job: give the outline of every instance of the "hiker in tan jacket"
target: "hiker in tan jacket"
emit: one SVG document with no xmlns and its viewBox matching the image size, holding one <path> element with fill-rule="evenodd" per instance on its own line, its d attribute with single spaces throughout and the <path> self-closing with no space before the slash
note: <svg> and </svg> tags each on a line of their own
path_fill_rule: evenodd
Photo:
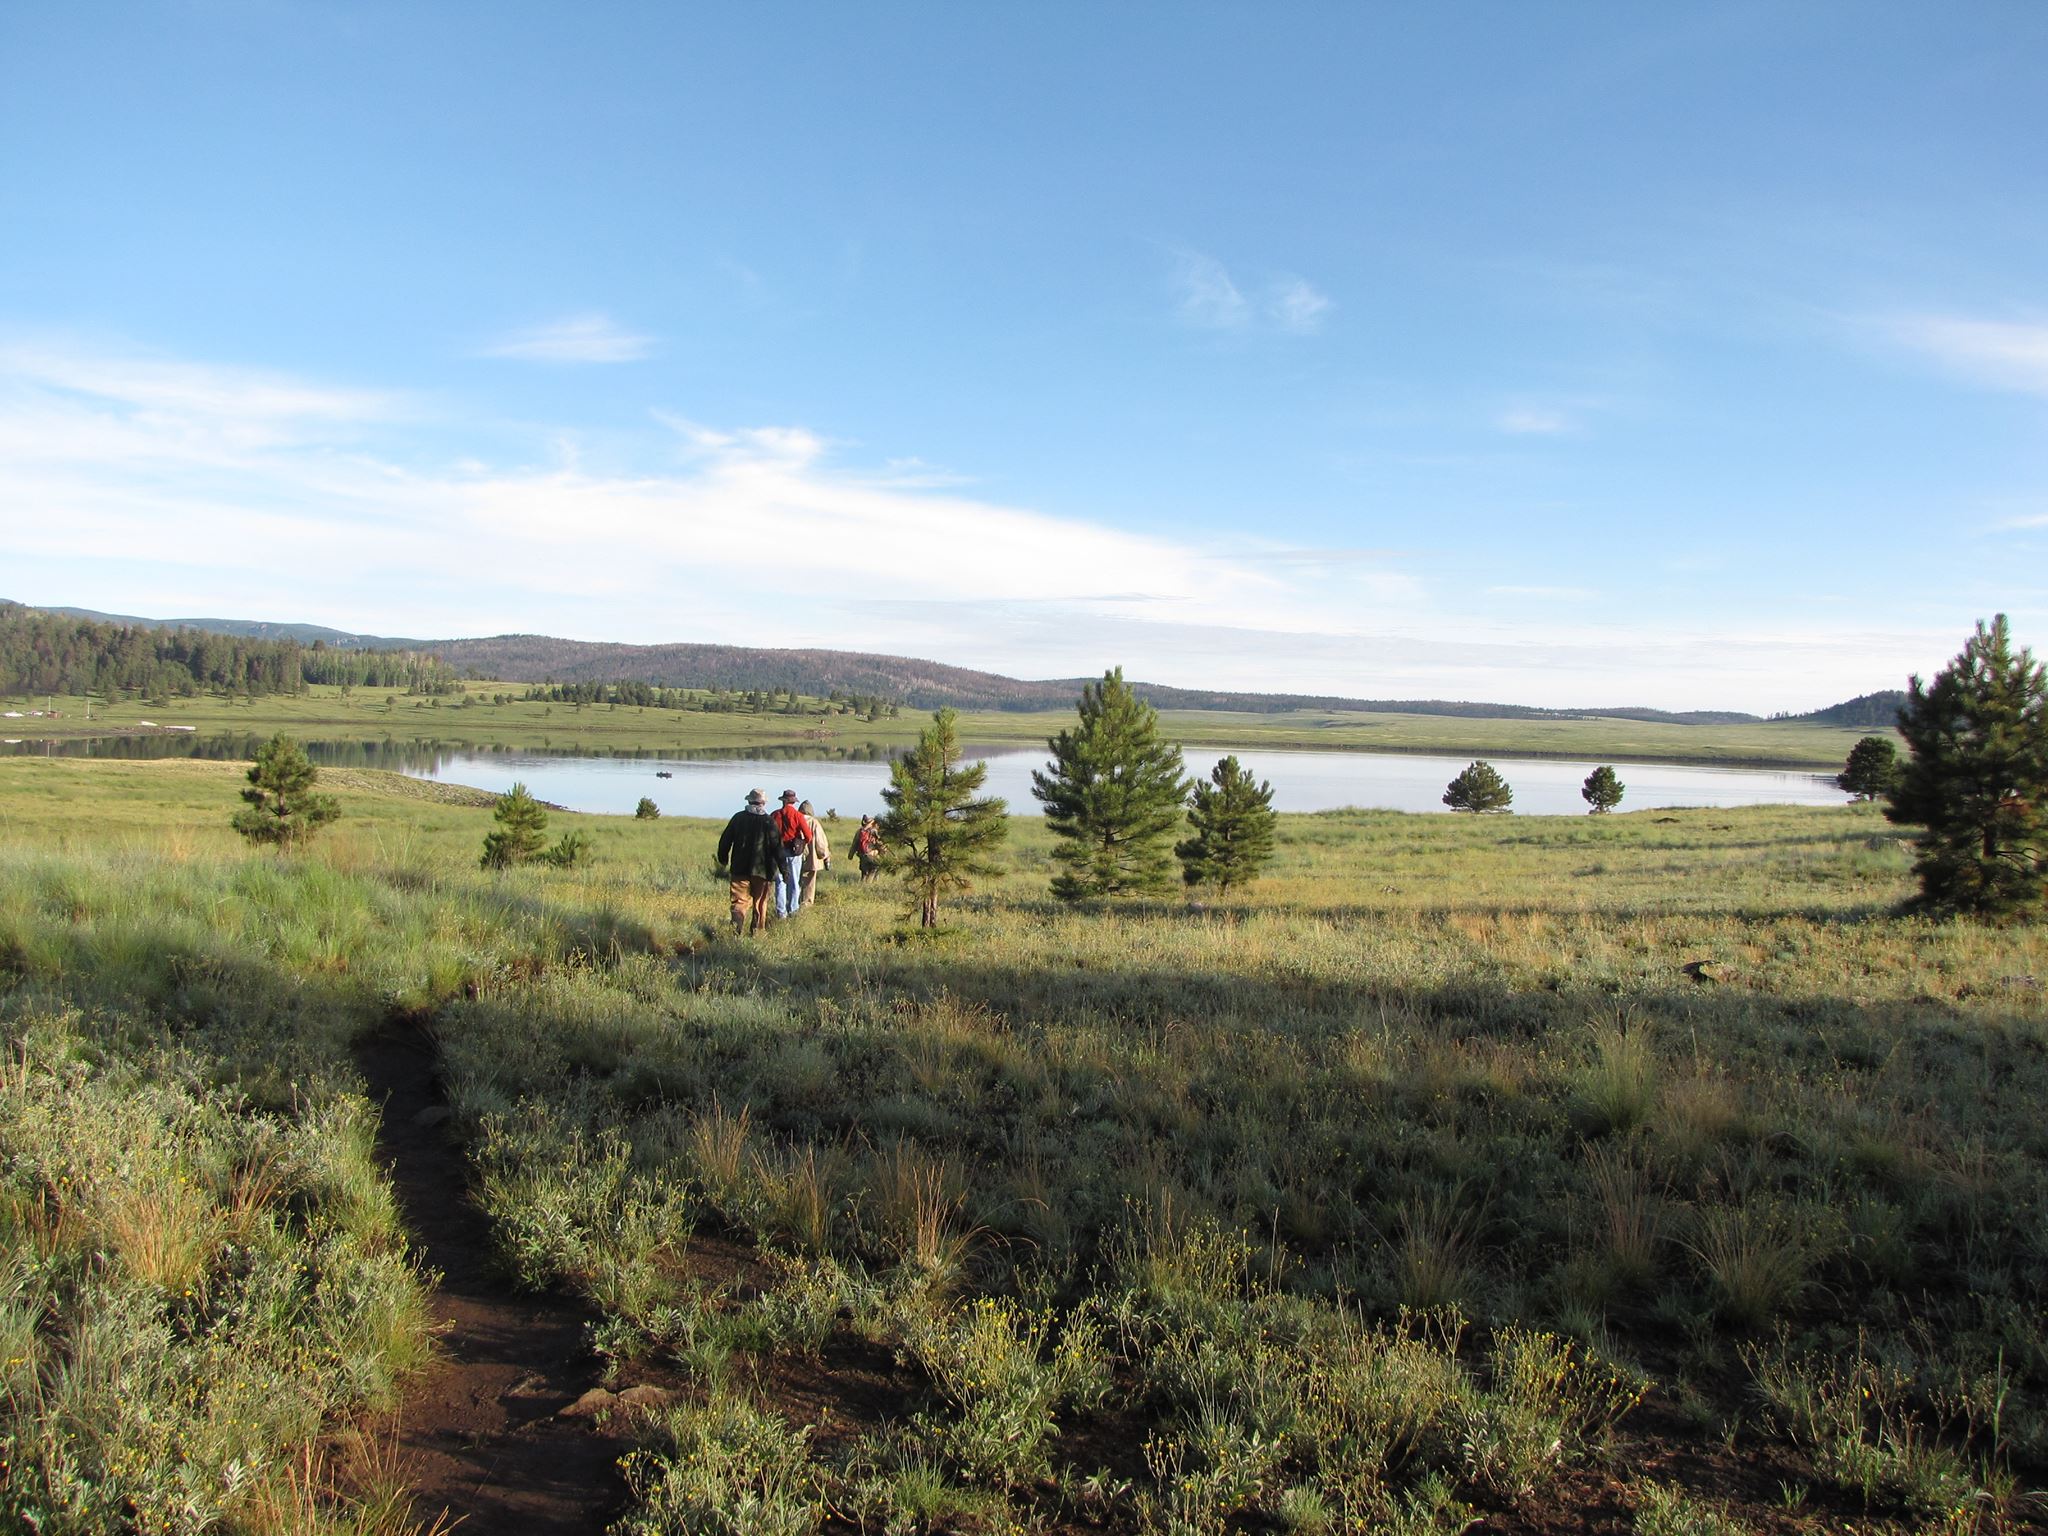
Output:
<svg viewBox="0 0 2048 1536">
<path fill-rule="evenodd" d="M 805 800 L 797 807 L 812 835 L 803 855 L 800 875 L 799 908 L 812 906 L 815 902 L 815 887 L 819 872 L 829 866 L 830 850 L 825 830 L 813 812 L 812 802 Z"/>
</svg>

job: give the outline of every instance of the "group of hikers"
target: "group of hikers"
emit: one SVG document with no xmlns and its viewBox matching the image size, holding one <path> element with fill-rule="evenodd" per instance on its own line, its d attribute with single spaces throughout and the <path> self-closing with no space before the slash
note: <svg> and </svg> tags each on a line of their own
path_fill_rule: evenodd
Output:
<svg viewBox="0 0 2048 1536">
<path fill-rule="evenodd" d="M 809 800 L 800 800 L 795 790 L 783 790 L 778 807 L 771 812 L 765 792 L 756 787 L 748 792 L 745 806 L 728 821 L 718 844 L 716 860 L 729 882 L 731 922 L 735 933 L 760 933 L 767 925 L 771 892 L 777 919 L 788 918 L 815 903 L 818 874 L 830 868 L 831 852 L 827 835 Z M 871 880 L 880 867 L 883 852 L 878 821 L 864 813 L 852 847 L 863 882 Z"/>
</svg>

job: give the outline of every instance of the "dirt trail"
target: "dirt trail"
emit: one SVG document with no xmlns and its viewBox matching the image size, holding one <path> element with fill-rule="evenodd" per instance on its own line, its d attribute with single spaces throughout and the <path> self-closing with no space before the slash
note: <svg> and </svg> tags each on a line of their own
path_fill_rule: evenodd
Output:
<svg viewBox="0 0 2048 1536">
<path fill-rule="evenodd" d="M 464 1160 L 447 1133 L 431 1046 L 414 1031 L 394 1028 L 366 1043 L 357 1062 L 383 1115 L 377 1151 L 390 1170 L 403 1215 L 424 1264 L 444 1276 L 430 1304 L 442 1332 L 438 1362 L 411 1385 L 403 1404 L 376 1432 L 391 1439 L 413 1470 L 417 1512 L 425 1520 L 442 1510 L 468 1536 L 531 1532 L 539 1536 L 592 1536 L 622 1511 L 627 1491 L 615 1464 L 631 1444 L 618 1417 L 602 1428 L 589 1418 L 560 1416 L 600 1379 L 601 1365 L 585 1345 L 586 1309 L 557 1297 L 515 1293 L 493 1266 L 486 1218 L 469 1197 Z"/>
</svg>

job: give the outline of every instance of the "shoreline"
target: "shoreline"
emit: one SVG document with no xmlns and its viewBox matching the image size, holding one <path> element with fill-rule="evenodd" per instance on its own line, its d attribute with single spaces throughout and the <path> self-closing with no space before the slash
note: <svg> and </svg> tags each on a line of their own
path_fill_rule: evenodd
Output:
<svg viewBox="0 0 2048 1536">
<path fill-rule="evenodd" d="M 44 730 L 0 740 L 0 745 L 25 747 L 119 740 L 186 740 L 208 743 L 229 735 L 260 737 L 280 728 L 306 742 L 412 745 L 444 750 L 506 752 L 539 751 L 565 756 L 672 758 L 686 760 L 712 754 L 715 760 L 741 760 L 756 752 L 819 751 L 822 760 L 836 749 L 887 751 L 910 746 L 910 740 L 840 740 L 816 735 L 770 737 L 746 743 L 688 748 L 573 740 L 560 744 L 509 743 L 466 735 L 368 735 L 354 722 L 312 720 L 283 726 L 207 729 L 187 726 L 122 726 Z M 1505 761 L 1579 762 L 1824 773 L 1839 771 L 1840 760 L 1816 755 L 1681 753 L 1631 748 L 1603 751 L 1470 740 L 1439 743 L 1371 743 L 1319 740 L 1305 734 L 1279 732 L 1280 739 L 1182 740 L 1183 751 L 1344 753 L 1404 757 L 1468 757 Z M 1036 734 L 1011 737 L 984 734 L 986 738 L 968 745 L 990 751 L 1026 751 L 1043 745 L 1045 738 Z M 322 724 L 336 727 L 333 737 L 316 734 Z M 31 751 L 7 755 L 34 756 Z"/>
</svg>

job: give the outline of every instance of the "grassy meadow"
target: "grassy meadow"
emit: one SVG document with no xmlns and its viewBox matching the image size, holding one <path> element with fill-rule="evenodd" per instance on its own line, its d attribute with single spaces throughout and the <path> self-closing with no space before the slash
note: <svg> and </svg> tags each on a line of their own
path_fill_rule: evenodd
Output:
<svg viewBox="0 0 2048 1536">
<path fill-rule="evenodd" d="M 0 703 L 23 711 L 55 705 L 56 718 L 0 721 L 0 736 L 59 737 L 189 726 L 201 736 L 284 731 L 305 740 L 426 740 L 515 747 L 576 747 L 595 752 L 724 750 L 765 745 L 827 748 L 909 746 L 928 718 L 913 708 L 871 721 L 810 700 L 803 713 L 718 713 L 633 706 L 553 704 L 523 701 L 524 683 L 469 682 L 460 696 L 433 698 L 313 685 L 303 694 L 240 699 L 208 695 L 157 702 L 94 700 L 89 723 L 83 698 L 17 697 Z M 1160 716 L 1168 737 L 1209 747 L 1328 749 L 1766 766 L 1838 768 L 1866 730 L 1784 722 L 1729 725 L 1677 725 L 1607 717 L 1525 720 L 1380 713 L 1291 711 L 1273 714 L 1165 710 Z M 1050 712 L 969 711 L 960 717 L 961 740 L 981 744 L 1041 742 L 1073 722 L 1070 710 Z"/>
<path fill-rule="evenodd" d="M 1242 896 L 1067 909 L 1048 901 L 1049 839 L 1034 817 L 1014 820 L 1009 869 L 918 932 L 896 887 L 827 874 L 820 906 L 753 942 L 727 934 L 710 822 L 554 816 L 594 839 L 587 868 L 486 874 L 475 866 L 490 812 L 473 797 L 367 770 L 323 773 L 345 816 L 303 855 L 247 851 L 229 831 L 235 764 L 0 760 L 0 1015 L 13 1045 L 0 1086 L 0 1313 L 7 1387 L 0 1507 L 39 1530 L 405 1530 L 402 1468 L 347 1447 L 346 1426 L 397 1395 L 427 1349 L 418 1273 L 378 1169 L 354 1051 L 391 1028 L 429 1032 L 476 1197 L 491 1218 L 508 1284 L 587 1298 L 599 1357 L 677 1384 L 630 1459 L 625 1533 L 1616 1530 L 1679 1533 L 2038 1530 L 2048 1511 L 2048 931 L 1898 916 L 1910 860 L 1894 829 L 1867 806 L 1474 819 L 1351 812 L 1283 818 L 1273 872 Z"/>
</svg>

